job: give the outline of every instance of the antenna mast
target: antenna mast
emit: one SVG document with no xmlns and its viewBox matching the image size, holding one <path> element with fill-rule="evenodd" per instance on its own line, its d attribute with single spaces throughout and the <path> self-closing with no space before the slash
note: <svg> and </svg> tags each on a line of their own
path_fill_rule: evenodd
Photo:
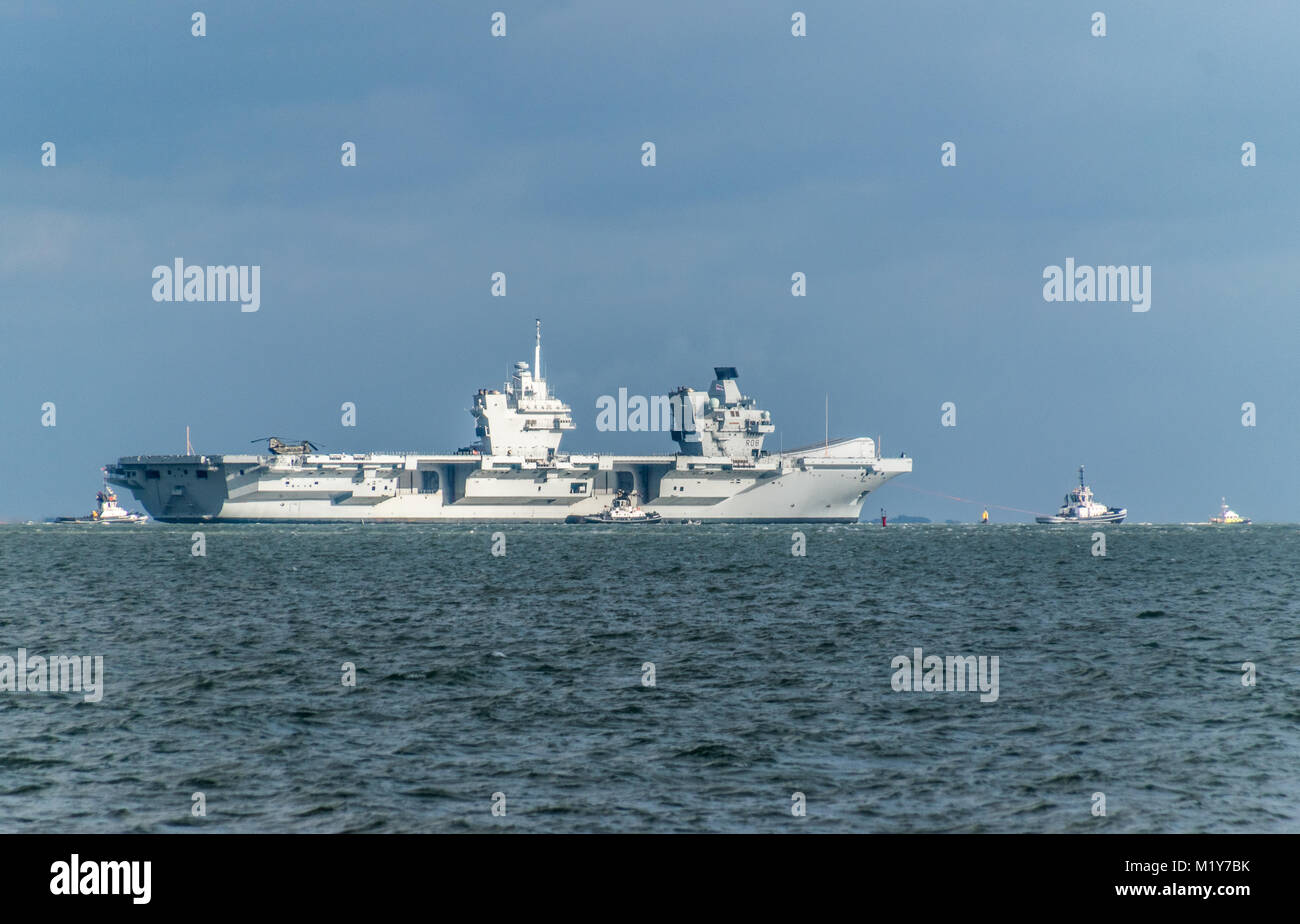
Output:
<svg viewBox="0 0 1300 924">
<path fill-rule="evenodd" d="M 829 396 L 827 392 L 825 399 L 825 442 L 824 455 L 829 456 Z"/>
<path fill-rule="evenodd" d="M 541 349 L 541 326 L 540 317 L 536 319 L 536 337 L 535 354 L 533 372 L 534 380 L 541 377 L 540 361 Z"/>
</svg>

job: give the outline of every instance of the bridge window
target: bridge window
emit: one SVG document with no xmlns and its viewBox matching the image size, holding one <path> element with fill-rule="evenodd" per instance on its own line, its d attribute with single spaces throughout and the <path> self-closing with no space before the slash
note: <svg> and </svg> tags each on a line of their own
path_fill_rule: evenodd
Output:
<svg viewBox="0 0 1300 924">
<path fill-rule="evenodd" d="M 147 480 L 160 479 L 160 471 L 151 469 L 145 471 L 145 476 Z"/>
</svg>

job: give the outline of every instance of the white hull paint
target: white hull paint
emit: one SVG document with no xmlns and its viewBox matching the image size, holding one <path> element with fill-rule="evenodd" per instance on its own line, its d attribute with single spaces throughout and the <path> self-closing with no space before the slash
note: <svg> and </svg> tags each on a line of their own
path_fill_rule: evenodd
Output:
<svg viewBox="0 0 1300 924">
<path fill-rule="evenodd" d="M 1103 514 L 1081 517 L 1059 516 L 1041 516 L 1036 518 L 1036 523 L 1051 525 L 1068 524 L 1093 525 L 1110 523 L 1117 524 L 1122 522 L 1125 518 L 1127 513 L 1126 509 Z"/>
<path fill-rule="evenodd" d="M 912 459 L 879 459 L 872 439 L 859 438 L 748 462 L 685 455 L 655 456 L 571 455 L 544 463 L 474 455 L 397 454 L 272 456 L 127 456 L 110 468 L 110 481 L 130 490 L 154 519 L 166 522 L 237 521 L 391 522 L 562 521 L 570 517 L 595 515 L 607 508 L 619 487 L 635 489 L 644 509 L 671 521 L 858 521 L 867 495 L 895 475 L 911 471 Z"/>
</svg>

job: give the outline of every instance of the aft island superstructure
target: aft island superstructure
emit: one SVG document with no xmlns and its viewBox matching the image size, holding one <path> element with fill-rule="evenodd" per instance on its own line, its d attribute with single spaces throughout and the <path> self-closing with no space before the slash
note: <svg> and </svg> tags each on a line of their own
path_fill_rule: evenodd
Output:
<svg viewBox="0 0 1300 924">
<path fill-rule="evenodd" d="M 315 451 L 311 443 L 292 445 L 273 440 L 270 454 L 127 456 L 108 468 L 109 481 L 131 491 L 153 518 L 166 522 L 244 521 L 377 522 L 469 521 L 559 521 L 601 514 L 619 496 L 635 498 L 642 509 L 668 520 L 857 522 L 867 495 L 893 476 L 912 471 L 911 458 L 881 458 L 874 440 L 860 436 L 772 454 L 762 448 L 773 427 L 770 414 L 740 392 L 735 367 L 719 367 L 707 392 L 683 387 L 669 394 L 676 454 L 628 455 L 559 452 L 562 435 L 575 427 L 571 408 L 551 393 L 540 371 L 540 325 L 532 365 L 519 361 L 502 389 L 480 389 L 473 397 L 477 442 L 454 453 L 330 453 Z"/>
</svg>

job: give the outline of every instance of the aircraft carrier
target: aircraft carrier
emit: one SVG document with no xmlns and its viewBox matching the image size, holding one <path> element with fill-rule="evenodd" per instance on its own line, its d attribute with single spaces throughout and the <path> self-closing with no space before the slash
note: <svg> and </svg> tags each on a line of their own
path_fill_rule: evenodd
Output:
<svg viewBox="0 0 1300 924">
<path fill-rule="evenodd" d="M 763 449 L 765 437 L 774 430 L 770 414 L 740 392 L 735 367 L 715 367 L 715 379 L 705 392 L 682 386 L 670 393 L 671 435 L 680 449 L 675 454 L 625 455 L 559 452 L 563 432 L 575 429 L 571 408 L 550 392 L 540 372 L 541 338 L 539 322 L 533 364 L 518 362 L 503 389 L 480 389 L 473 397 L 477 442 L 454 453 L 324 453 L 308 442 L 292 445 L 271 438 L 269 454 L 203 454 L 126 456 L 107 467 L 108 481 L 130 491 L 154 519 L 165 522 L 295 522 L 562 521 L 601 513 L 620 495 L 636 497 L 643 509 L 670 521 L 791 522 L 858 522 L 867 495 L 892 477 L 912 470 L 911 458 L 881 458 L 875 440 L 865 437 L 834 440 L 773 454 Z"/>
</svg>

